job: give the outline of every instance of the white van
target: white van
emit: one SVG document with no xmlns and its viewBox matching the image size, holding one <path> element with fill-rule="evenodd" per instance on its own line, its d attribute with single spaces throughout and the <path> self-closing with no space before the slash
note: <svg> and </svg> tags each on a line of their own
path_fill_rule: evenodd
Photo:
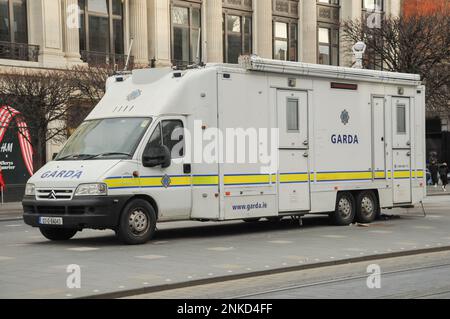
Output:
<svg viewBox="0 0 450 319">
<path fill-rule="evenodd" d="M 328 213 L 336 225 L 348 225 L 355 221 L 366 223 L 374 221 L 382 208 L 409 207 L 421 202 L 426 194 L 425 168 L 425 91 L 418 75 L 403 74 L 268 60 L 254 56 L 242 58 L 240 65 L 210 65 L 183 70 L 163 69 L 134 70 L 131 75 L 117 75 L 108 79 L 106 95 L 67 142 L 56 158 L 38 171 L 28 182 L 23 203 L 25 223 L 40 228 L 43 235 L 52 240 L 67 240 L 83 229 L 114 229 L 125 244 L 143 244 L 153 236 L 157 222 L 186 220 L 207 221 L 278 219 L 288 216 L 302 216 L 306 214 Z M 230 129 L 238 129 L 245 134 L 244 142 L 252 139 L 251 129 L 261 132 L 265 129 L 278 132 L 272 157 L 276 159 L 276 166 L 260 161 L 227 161 L 229 147 L 214 141 L 212 133 L 205 137 L 211 129 L 224 132 Z M 191 150 L 194 137 L 203 134 L 202 148 L 216 146 L 217 161 L 199 159 L 207 150 Z M 257 140 L 257 155 L 261 155 L 263 142 Z M 236 144 L 233 152 L 243 150 Z"/>
</svg>

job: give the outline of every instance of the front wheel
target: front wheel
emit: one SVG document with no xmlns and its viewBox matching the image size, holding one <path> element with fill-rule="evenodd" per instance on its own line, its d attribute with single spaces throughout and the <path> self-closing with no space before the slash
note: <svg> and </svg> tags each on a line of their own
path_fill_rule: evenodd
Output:
<svg viewBox="0 0 450 319">
<path fill-rule="evenodd" d="M 355 202 L 354 198 L 352 194 L 348 192 L 344 192 L 342 193 L 338 193 L 336 203 L 336 207 L 334 212 L 330 214 L 333 223 L 338 226 L 346 226 L 350 225 L 353 221 L 356 215 Z"/>
<path fill-rule="evenodd" d="M 78 231 L 74 229 L 54 228 L 50 228 L 40 227 L 40 231 L 43 236 L 48 239 L 54 241 L 64 241 L 69 240 L 74 237 L 77 232 Z"/>
<path fill-rule="evenodd" d="M 140 199 L 135 199 L 128 203 L 123 210 L 120 220 L 120 224 L 117 230 L 118 238 L 124 243 L 130 245 L 139 245 L 148 242 L 153 236 L 156 230 L 156 214 L 154 209 L 147 201 Z"/>
</svg>

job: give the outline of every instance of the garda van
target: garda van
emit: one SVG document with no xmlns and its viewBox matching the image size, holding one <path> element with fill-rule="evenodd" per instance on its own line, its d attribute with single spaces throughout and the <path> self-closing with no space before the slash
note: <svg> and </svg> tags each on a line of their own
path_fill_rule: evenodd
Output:
<svg viewBox="0 0 450 319">
<path fill-rule="evenodd" d="M 409 207 L 421 203 L 425 195 L 425 91 L 417 75 L 268 60 L 252 56 L 242 57 L 239 65 L 216 64 L 179 70 L 169 68 L 136 70 L 129 74 L 116 75 L 108 79 L 106 94 L 80 127 L 70 138 L 56 158 L 38 171 L 28 182 L 23 203 L 25 223 L 40 229 L 44 236 L 52 240 L 67 240 L 83 229 L 113 229 L 126 244 L 139 244 L 146 242 L 154 235 L 157 222 L 188 220 L 202 221 L 257 220 L 264 218 L 274 220 L 289 216 L 328 213 L 335 225 L 348 225 L 354 222 L 369 223 L 374 221 L 382 208 Z M 227 143 L 217 142 L 211 134 L 202 140 L 202 148 L 216 147 L 217 161 L 201 158 L 208 150 L 190 150 L 197 134 L 201 135 L 212 129 L 222 132 L 231 129 L 239 129 L 243 132 L 270 130 L 266 135 L 270 137 L 276 165 L 268 165 L 268 161 L 226 161 L 230 152 L 245 153 L 250 150 L 251 133 L 246 135 L 247 146 L 239 148 L 239 141 L 231 149 Z M 261 155 L 264 143 L 257 139 L 257 155 Z"/>
</svg>

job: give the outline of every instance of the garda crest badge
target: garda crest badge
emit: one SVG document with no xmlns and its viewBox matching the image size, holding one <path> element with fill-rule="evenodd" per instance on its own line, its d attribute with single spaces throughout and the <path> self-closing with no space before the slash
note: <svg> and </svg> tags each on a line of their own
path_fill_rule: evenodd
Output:
<svg viewBox="0 0 450 319">
<path fill-rule="evenodd" d="M 166 188 L 170 187 L 171 183 L 172 182 L 170 177 L 167 175 L 166 175 L 162 177 L 161 183 L 164 188 Z"/>
<path fill-rule="evenodd" d="M 345 125 L 347 125 L 349 122 L 350 118 L 349 114 L 347 110 L 346 110 L 342 111 L 342 112 L 340 116 L 341 122 Z"/>
</svg>

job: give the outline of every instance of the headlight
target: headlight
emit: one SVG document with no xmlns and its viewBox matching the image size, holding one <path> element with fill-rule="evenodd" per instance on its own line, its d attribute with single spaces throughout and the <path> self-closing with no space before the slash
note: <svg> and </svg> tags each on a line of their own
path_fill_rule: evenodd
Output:
<svg viewBox="0 0 450 319">
<path fill-rule="evenodd" d="M 79 185 L 77 189 L 76 188 L 75 196 L 103 196 L 107 195 L 107 185 L 105 184 L 100 183 L 96 183 L 94 184 L 83 184 Z"/>
<path fill-rule="evenodd" d="M 35 196 L 35 185 L 33 184 L 26 184 L 25 192 L 25 196 Z"/>
</svg>

